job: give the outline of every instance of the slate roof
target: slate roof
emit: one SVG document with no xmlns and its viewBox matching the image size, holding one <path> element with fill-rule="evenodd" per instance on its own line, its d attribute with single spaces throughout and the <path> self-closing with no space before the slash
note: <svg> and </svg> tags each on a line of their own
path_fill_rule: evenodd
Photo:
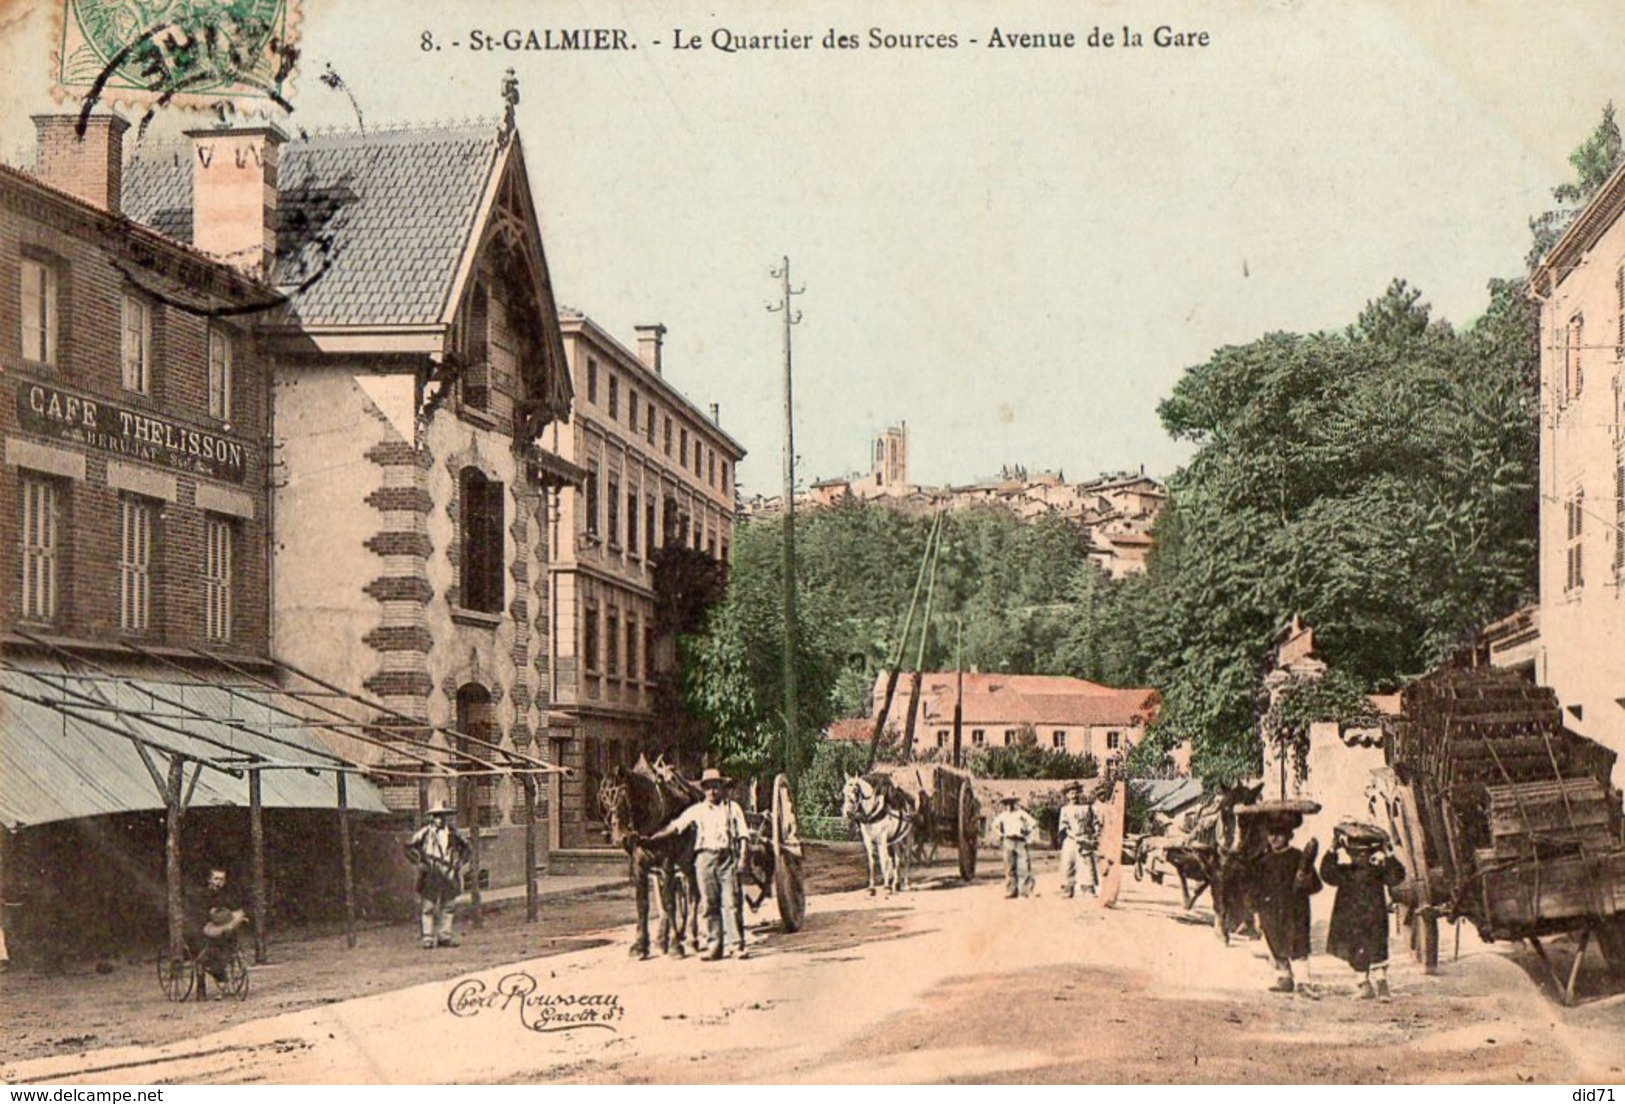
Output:
<svg viewBox="0 0 1625 1104">
<path fill-rule="evenodd" d="M 284 145 L 279 170 L 278 255 L 273 282 L 287 295 L 299 323 L 308 326 L 431 324 L 440 322 L 492 171 L 501 151 L 498 126 L 491 124 L 309 136 Z M 192 243 L 192 169 L 188 154 L 179 147 L 142 151 L 126 165 L 123 183 L 124 214 L 186 244 Z"/>
</svg>

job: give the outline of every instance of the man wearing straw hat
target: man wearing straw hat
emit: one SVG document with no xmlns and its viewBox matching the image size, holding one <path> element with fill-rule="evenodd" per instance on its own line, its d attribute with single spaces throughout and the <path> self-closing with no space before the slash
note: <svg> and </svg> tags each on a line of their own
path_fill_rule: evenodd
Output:
<svg viewBox="0 0 1625 1104">
<path fill-rule="evenodd" d="M 472 857 L 472 846 L 453 823 L 453 810 L 443 802 L 438 802 L 427 811 L 427 822 L 417 830 L 406 845 L 407 856 L 417 868 L 416 892 L 419 899 L 421 944 L 424 949 L 458 946 L 453 930 L 456 900 L 463 890 L 464 869 Z"/>
<path fill-rule="evenodd" d="M 1038 825 L 1031 815 L 1019 806 L 1019 798 L 1012 794 L 998 798 L 1004 809 L 992 820 L 991 830 L 1000 841 L 1005 874 L 1005 898 L 1030 897 L 1035 894 L 1035 881 L 1032 871 L 1028 840 L 1038 831 Z"/>
<path fill-rule="evenodd" d="M 711 949 L 705 958 L 713 961 L 724 958 L 729 941 L 737 948 L 739 958 L 749 957 L 744 944 L 739 903 L 739 873 L 749 830 L 743 811 L 737 803 L 725 797 L 724 791 L 731 781 L 718 770 L 709 767 L 702 774 L 700 783 L 704 796 L 667 825 L 650 836 L 650 842 L 695 829 L 695 865 Z"/>
</svg>

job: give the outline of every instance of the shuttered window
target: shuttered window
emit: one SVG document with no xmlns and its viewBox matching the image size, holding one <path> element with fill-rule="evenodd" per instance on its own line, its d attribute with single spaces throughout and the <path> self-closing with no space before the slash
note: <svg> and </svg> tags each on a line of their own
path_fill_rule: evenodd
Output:
<svg viewBox="0 0 1625 1104">
<path fill-rule="evenodd" d="M 120 626 L 125 632 L 144 632 L 149 628 L 151 594 L 151 554 L 154 511 L 149 501 L 131 496 L 124 496 L 121 501 L 120 606 Z"/>
<path fill-rule="evenodd" d="M 503 484 L 486 478 L 478 468 L 463 469 L 460 482 L 462 531 L 461 562 L 461 606 L 466 609 L 489 613 L 501 613 L 504 597 L 504 519 Z"/>
<path fill-rule="evenodd" d="M 1584 499 L 1583 492 L 1577 492 L 1566 504 L 1566 516 L 1567 556 L 1565 590 L 1574 590 L 1583 586 L 1583 533 Z"/>
<path fill-rule="evenodd" d="M 25 475 L 21 480 L 22 500 L 22 615 L 25 620 L 47 622 L 56 619 L 58 591 L 58 526 L 60 506 L 59 488 L 54 481 Z"/>
<path fill-rule="evenodd" d="M 206 547 L 204 581 L 205 601 L 205 632 L 208 639 L 219 642 L 229 641 L 232 636 L 233 602 L 233 571 L 235 530 L 232 522 L 223 518 L 208 517 L 205 524 Z"/>
</svg>

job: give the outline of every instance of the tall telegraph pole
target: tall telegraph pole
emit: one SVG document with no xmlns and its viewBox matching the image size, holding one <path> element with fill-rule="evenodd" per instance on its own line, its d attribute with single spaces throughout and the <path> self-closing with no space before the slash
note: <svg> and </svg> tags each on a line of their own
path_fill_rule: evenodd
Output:
<svg viewBox="0 0 1625 1104">
<path fill-rule="evenodd" d="M 792 369 L 792 327 L 801 321 L 801 312 L 792 308 L 792 297 L 804 293 L 804 288 L 792 289 L 790 281 L 790 263 L 786 255 L 781 266 L 771 270 L 771 276 L 781 281 L 781 300 L 766 309 L 783 314 L 783 364 L 785 429 L 784 474 L 783 581 L 784 648 L 783 667 L 785 732 L 784 767 L 793 782 L 795 771 L 795 742 L 797 730 L 797 671 L 796 667 L 798 627 L 797 614 L 794 497 L 795 491 L 795 460 Z"/>
</svg>

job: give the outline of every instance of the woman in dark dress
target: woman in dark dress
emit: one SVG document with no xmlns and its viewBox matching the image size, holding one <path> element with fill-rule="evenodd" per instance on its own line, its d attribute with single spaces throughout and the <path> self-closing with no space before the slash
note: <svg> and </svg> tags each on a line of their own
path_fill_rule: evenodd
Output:
<svg viewBox="0 0 1625 1104">
<path fill-rule="evenodd" d="M 1387 977 L 1388 955 L 1388 891 L 1404 882 L 1405 870 L 1389 849 L 1388 836 L 1374 825 L 1340 825 L 1336 833 L 1334 850 L 1326 854 L 1319 871 L 1324 882 L 1337 888 L 1328 935 L 1327 952 L 1347 962 L 1362 977 L 1356 992 L 1357 999 L 1390 999 Z"/>
</svg>

